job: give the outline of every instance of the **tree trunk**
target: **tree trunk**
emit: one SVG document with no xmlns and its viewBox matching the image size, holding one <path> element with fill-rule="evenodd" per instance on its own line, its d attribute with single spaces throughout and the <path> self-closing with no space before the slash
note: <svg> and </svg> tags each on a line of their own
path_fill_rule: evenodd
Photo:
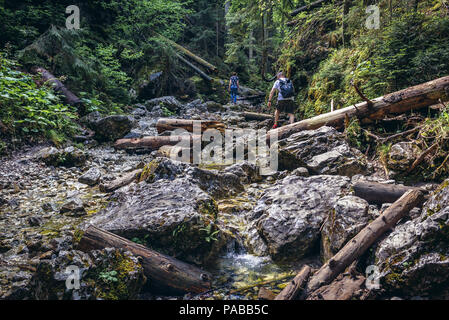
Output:
<svg viewBox="0 0 449 320">
<path fill-rule="evenodd" d="M 371 100 L 371 104 L 365 101 L 353 106 L 351 106 L 328 113 L 323 114 L 275 129 L 269 131 L 266 138 L 269 139 L 270 134 L 277 132 L 279 140 L 299 131 L 316 129 L 325 125 L 340 128 L 344 126 L 345 119 L 355 117 L 361 118 L 363 123 L 369 123 L 382 118 L 388 114 L 399 114 L 408 111 L 429 106 L 437 103 L 440 99 L 444 100 L 449 98 L 449 75 L 426 83 L 411 87 Z"/>
<path fill-rule="evenodd" d="M 187 49 L 178 44 L 171 40 L 159 34 L 157 35 L 159 36 L 181 52 L 199 64 L 205 67 L 214 72 L 217 72 L 218 70 L 215 66 L 206 61 L 200 57 L 194 54 Z"/>
<path fill-rule="evenodd" d="M 180 55 L 176 53 L 176 57 L 182 62 L 193 70 L 197 73 L 198 73 L 201 78 L 208 82 L 212 82 L 214 80 L 206 74 L 201 70 L 195 66 L 187 60 Z"/>
<path fill-rule="evenodd" d="M 193 132 L 194 124 L 199 124 L 199 128 L 201 128 L 201 133 L 209 129 L 216 129 L 222 131 L 225 129 L 225 125 L 222 122 L 209 120 L 196 120 L 176 119 L 162 118 L 157 121 L 156 127 L 159 134 L 165 131 L 171 131 L 177 129 L 185 129 L 186 131 Z"/>
<path fill-rule="evenodd" d="M 307 281 L 310 275 L 312 269 L 307 265 L 305 265 L 292 281 L 278 294 L 274 300 L 295 300 L 298 295 L 300 291 L 304 289 L 304 285 Z"/>
<path fill-rule="evenodd" d="M 394 227 L 398 221 L 406 215 L 413 208 L 421 205 L 424 200 L 423 193 L 418 190 L 409 190 L 399 199 L 394 203 L 380 216 L 363 229 L 351 240 L 333 257 L 318 270 L 309 281 L 307 288 L 307 292 L 311 293 L 320 287 L 328 284 L 338 276 L 348 266 L 355 260 L 361 256 L 378 238 L 388 230 Z"/>
<path fill-rule="evenodd" d="M 60 94 L 64 96 L 65 100 L 65 102 L 71 105 L 78 106 L 76 107 L 82 106 L 82 102 L 78 97 L 65 87 L 65 85 L 53 75 L 48 71 L 43 68 L 39 67 L 35 69 L 36 72 L 41 73 L 42 78 L 45 82 L 49 82 L 52 86 L 55 91 Z"/>
<path fill-rule="evenodd" d="M 292 11 L 290 14 L 293 17 L 302 12 L 305 11 L 318 7 L 322 4 L 330 0 L 319 0 L 298 8 Z"/>
<path fill-rule="evenodd" d="M 93 226 L 89 226 L 79 243 L 79 249 L 86 251 L 106 248 L 108 247 L 121 248 L 129 251 L 133 254 L 142 258 L 141 262 L 145 275 L 148 279 L 150 288 L 157 292 L 184 293 L 201 293 L 210 289 L 211 285 L 210 281 L 212 278 L 210 274 L 196 267 L 168 256 L 161 254 L 146 247 L 128 240 L 112 233 Z"/>
<path fill-rule="evenodd" d="M 138 177 L 142 171 L 142 169 L 138 169 L 123 175 L 125 176 L 121 177 L 109 182 L 105 182 L 100 184 L 99 188 L 101 192 L 111 192 L 122 187 L 127 185 L 137 180 Z"/>
<path fill-rule="evenodd" d="M 165 145 L 176 145 L 184 139 L 190 139 L 190 144 L 195 139 L 201 139 L 201 136 L 192 136 L 188 137 L 184 136 L 148 136 L 143 138 L 121 139 L 117 140 L 114 145 L 114 148 L 118 149 L 131 150 L 144 149 L 148 151 L 156 150 Z"/>
<path fill-rule="evenodd" d="M 358 182 L 353 187 L 355 196 L 362 198 L 369 202 L 371 204 L 377 204 L 381 205 L 384 203 L 393 203 L 398 199 L 406 192 L 410 190 L 419 190 L 426 194 L 427 191 L 419 188 L 397 185 L 387 184 L 368 182 Z"/>
</svg>

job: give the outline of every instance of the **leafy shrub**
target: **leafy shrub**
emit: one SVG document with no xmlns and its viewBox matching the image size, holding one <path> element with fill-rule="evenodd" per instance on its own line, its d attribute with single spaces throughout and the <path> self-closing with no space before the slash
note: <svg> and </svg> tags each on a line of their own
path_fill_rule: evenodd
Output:
<svg viewBox="0 0 449 320">
<path fill-rule="evenodd" d="M 74 121 L 77 117 L 76 112 L 73 108 L 62 103 L 60 99 L 49 86 L 45 85 L 38 87 L 32 76 L 23 72 L 16 70 L 18 67 L 17 63 L 13 60 L 6 58 L 5 54 L 0 53 L 0 119 L 13 135 L 18 136 L 28 136 L 32 137 L 49 135 L 52 136 L 70 134 L 74 132 L 76 128 Z"/>
</svg>

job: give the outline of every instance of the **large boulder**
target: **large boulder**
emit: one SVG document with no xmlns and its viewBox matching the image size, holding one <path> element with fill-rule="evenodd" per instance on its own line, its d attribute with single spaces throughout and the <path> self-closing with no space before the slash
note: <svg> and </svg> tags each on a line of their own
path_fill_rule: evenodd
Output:
<svg viewBox="0 0 449 320">
<path fill-rule="evenodd" d="M 120 249 L 107 248 L 102 250 L 94 250 L 88 253 L 75 250 L 61 251 L 55 256 L 48 259 L 41 260 L 31 282 L 33 299 L 44 300 L 89 300 L 93 299 L 114 300 L 136 299 L 146 280 L 142 267 L 137 258 L 130 253 Z M 72 279 L 79 274 L 79 288 L 74 287 L 75 283 Z M 66 283 L 70 283 L 73 287 L 67 287 Z"/>
<path fill-rule="evenodd" d="M 95 131 L 95 139 L 102 141 L 114 141 L 118 139 L 122 138 L 130 132 L 135 122 L 134 118 L 130 116 L 124 115 L 110 115 L 112 116 L 100 117 L 88 122 L 87 124 L 91 129 Z"/>
<path fill-rule="evenodd" d="M 56 166 L 74 167 L 75 166 L 79 167 L 84 165 L 88 157 L 88 155 L 83 151 L 77 148 L 71 146 L 64 149 L 59 149 L 52 147 L 44 148 L 38 151 L 36 155 L 35 154 L 35 159 L 42 161 L 47 165 Z"/>
<path fill-rule="evenodd" d="M 343 134 L 339 133 L 335 128 L 325 126 L 315 130 L 307 130 L 296 133 L 285 139 L 279 141 L 280 150 L 279 151 L 279 164 L 280 170 L 292 170 L 301 167 L 306 167 L 312 174 L 326 174 L 352 176 L 359 173 L 364 173 L 366 170 L 366 160 L 363 154 L 356 149 L 351 148 L 345 140 Z"/>
<path fill-rule="evenodd" d="M 419 217 L 399 225 L 384 239 L 379 244 L 375 252 L 375 263 L 379 268 L 382 288 L 389 292 L 397 293 L 411 296 L 416 295 L 429 295 L 438 294 L 439 289 L 449 286 L 449 180 L 446 180 L 432 195 L 423 208 Z"/>
<path fill-rule="evenodd" d="M 159 157 L 146 165 L 141 176 L 140 181 L 144 180 L 148 182 L 153 182 L 162 179 L 166 179 L 173 180 L 178 177 L 185 177 L 192 183 L 198 186 L 214 198 L 222 198 L 234 195 L 243 191 L 242 181 L 244 181 L 248 174 L 255 176 L 254 168 L 244 164 L 237 165 L 234 170 L 223 171 L 203 169 L 181 162 L 162 157 Z M 238 170 L 239 166 L 242 171 Z M 242 169 L 245 168 L 246 172 Z"/>
<path fill-rule="evenodd" d="M 273 186 L 266 189 L 258 201 L 249 219 L 251 221 L 250 229 L 257 229 L 257 234 L 251 233 L 247 244 L 251 250 L 258 254 L 268 253 L 276 260 L 298 260 L 310 253 L 317 245 L 320 237 L 320 227 L 328 213 L 335 205 L 338 199 L 348 192 L 350 179 L 346 177 L 325 175 L 306 177 L 292 175 L 276 182 Z"/>
<path fill-rule="evenodd" d="M 358 197 L 348 195 L 338 200 L 333 209 L 329 211 L 321 233 L 321 254 L 325 262 L 338 252 L 346 243 L 363 229 L 368 223 L 370 218 L 369 211 L 369 205 L 367 201 Z"/>
<path fill-rule="evenodd" d="M 156 98 L 146 101 L 145 103 L 145 107 L 146 107 L 148 111 L 152 111 L 154 107 L 158 106 L 162 108 L 162 107 L 166 108 L 172 112 L 178 112 L 182 107 L 182 105 L 175 97 L 171 96 L 165 96 L 163 97 Z"/>
<path fill-rule="evenodd" d="M 86 222 L 85 226 L 92 224 L 137 242 L 146 244 L 157 250 L 184 260 L 200 264 L 212 257 L 221 244 L 220 238 L 221 234 L 216 232 L 215 222 L 218 211 L 215 201 L 199 187 L 186 178 L 177 178 L 173 180 L 161 179 L 151 183 L 143 182 L 127 186 L 117 190 L 108 206 Z"/>
</svg>

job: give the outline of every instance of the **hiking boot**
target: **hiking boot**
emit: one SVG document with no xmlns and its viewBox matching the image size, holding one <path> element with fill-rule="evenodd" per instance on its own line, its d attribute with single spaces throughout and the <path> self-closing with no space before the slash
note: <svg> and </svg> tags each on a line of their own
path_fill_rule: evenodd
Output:
<svg viewBox="0 0 449 320">
<path fill-rule="evenodd" d="M 276 124 L 274 124 L 272 128 L 273 129 L 279 128 L 278 127 L 278 125 Z"/>
</svg>

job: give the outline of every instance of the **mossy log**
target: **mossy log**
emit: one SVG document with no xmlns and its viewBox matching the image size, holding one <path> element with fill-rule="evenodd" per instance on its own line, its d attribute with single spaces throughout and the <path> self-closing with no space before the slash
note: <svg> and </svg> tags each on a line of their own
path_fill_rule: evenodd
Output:
<svg viewBox="0 0 449 320">
<path fill-rule="evenodd" d="M 64 84 L 57 78 L 55 76 L 45 69 L 41 67 L 35 68 L 35 72 L 41 73 L 41 76 L 44 81 L 50 83 L 55 91 L 63 96 L 64 96 L 65 102 L 71 105 L 77 106 L 77 107 L 82 105 L 82 103 L 81 99 L 76 96 L 76 95 L 66 88 Z"/>
<path fill-rule="evenodd" d="M 158 33 L 159 36 L 175 48 L 177 49 L 183 54 L 187 56 L 199 64 L 214 72 L 218 72 L 218 68 L 206 61 L 200 57 L 194 54 L 190 51 L 182 46 L 167 38 L 159 34 Z"/>
<path fill-rule="evenodd" d="M 338 129 L 344 127 L 345 119 L 355 117 L 361 119 L 361 123 L 371 123 L 384 117 L 389 114 L 398 114 L 432 105 L 436 103 L 441 99 L 449 99 L 449 75 L 435 80 L 411 87 L 371 100 L 371 104 L 366 101 L 344 108 L 331 112 L 323 114 L 269 131 L 267 135 L 267 141 L 269 141 L 269 137 L 276 132 L 279 140 L 287 137 L 294 133 L 305 130 L 313 130 L 325 125 L 334 127 Z"/>
<path fill-rule="evenodd" d="M 210 289 L 212 276 L 208 273 L 196 267 L 166 255 L 161 254 L 142 245 L 135 243 L 110 232 L 101 229 L 94 226 L 89 226 L 82 236 L 78 246 L 80 250 L 85 251 L 107 248 L 107 247 L 122 248 L 141 258 L 141 262 L 145 275 L 149 282 L 149 287 L 151 291 L 177 294 L 190 293 L 201 293 Z"/>
<path fill-rule="evenodd" d="M 414 208 L 420 206 L 424 200 L 423 193 L 418 190 L 409 190 L 399 199 L 395 202 L 381 215 L 363 229 L 354 237 L 334 256 L 317 271 L 310 279 L 307 286 L 307 292 L 311 293 L 320 287 L 328 284 L 332 281 L 354 261 L 358 258 L 383 234 L 388 230 L 394 227 L 396 223 Z"/>
<path fill-rule="evenodd" d="M 114 149 L 132 150 L 145 149 L 143 150 L 152 151 L 157 150 L 161 147 L 165 145 L 176 145 L 184 139 L 189 139 L 192 145 L 193 140 L 197 139 L 201 140 L 201 136 L 195 136 L 149 136 L 141 138 L 121 139 L 117 140 L 114 145 Z"/>
<path fill-rule="evenodd" d="M 199 129 L 201 129 L 201 133 L 209 129 L 216 129 L 224 132 L 225 127 L 224 123 L 218 121 L 206 120 L 199 120 L 177 119 L 162 118 L 157 121 L 156 127 L 159 134 L 166 131 L 171 131 L 177 129 L 183 129 L 192 133 L 194 129 L 194 125 L 198 126 Z"/>
<path fill-rule="evenodd" d="M 301 270 L 289 284 L 276 296 L 274 300 L 293 300 L 297 298 L 299 294 L 304 288 L 307 281 L 311 273 L 312 269 L 307 265 L 305 265 Z"/>
<path fill-rule="evenodd" d="M 319 7 L 321 5 L 330 0 L 318 0 L 316 1 L 311 3 L 307 5 L 302 6 L 290 12 L 290 16 L 295 16 L 304 11 Z"/>
<path fill-rule="evenodd" d="M 358 182 L 353 187 L 355 196 L 362 198 L 369 202 L 371 204 L 375 204 L 392 203 L 399 199 L 403 194 L 409 190 L 419 190 L 423 192 L 423 193 L 427 193 L 427 191 L 419 188 L 399 185 L 389 184 L 376 183 L 372 182 Z"/>
</svg>

